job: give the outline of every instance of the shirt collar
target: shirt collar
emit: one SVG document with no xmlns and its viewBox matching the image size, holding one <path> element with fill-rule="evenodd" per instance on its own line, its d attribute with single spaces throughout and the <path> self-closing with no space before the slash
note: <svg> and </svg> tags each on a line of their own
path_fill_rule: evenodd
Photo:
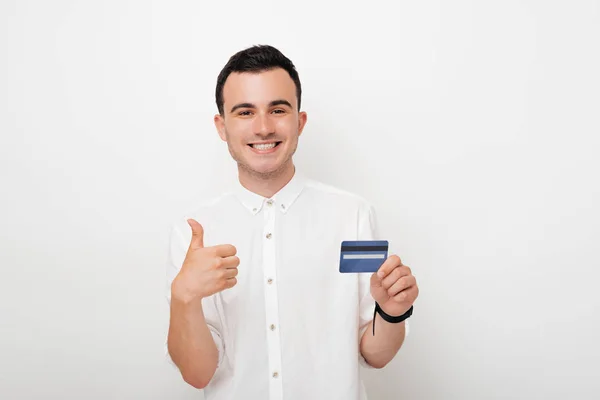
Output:
<svg viewBox="0 0 600 400">
<path fill-rule="evenodd" d="M 284 214 L 289 210 L 305 186 L 306 178 L 296 170 L 291 180 L 274 195 L 270 198 L 266 198 L 247 189 L 237 180 L 234 191 L 235 195 L 247 210 L 254 215 L 260 212 L 264 205 L 274 207 Z"/>
</svg>

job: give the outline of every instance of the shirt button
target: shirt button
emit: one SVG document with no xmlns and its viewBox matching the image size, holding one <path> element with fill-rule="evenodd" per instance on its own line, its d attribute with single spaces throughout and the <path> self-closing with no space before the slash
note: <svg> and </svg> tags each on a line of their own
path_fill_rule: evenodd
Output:
<svg viewBox="0 0 600 400">
<path fill-rule="evenodd" d="M 273 200 L 269 200 L 266 202 L 268 206 L 272 206 L 273 204 Z"/>
<path fill-rule="evenodd" d="M 253 212 L 256 212 L 257 210 L 257 208 L 253 208 Z"/>
<path fill-rule="evenodd" d="M 267 239 L 271 239 L 272 238 L 272 234 L 271 233 L 267 233 L 266 236 Z"/>
<path fill-rule="evenodd" d="M 275 325 L 273 324 L 270 325 L 270 330 L 273 331 L 275 330 Z"/>
<path fill-rule="evenodd" d="M 268 284 L 272 284 L 273 283 L 273 279 L 271 278 L 270 277 L 267 281 Z"/>
<path fill-rule="evenodd" d="M 278 372 L 273 372 L 273 378 L 277 378 L 279 376 Z"/>
<path fill-rule="evenodd" d="M 281 204 L 281 208 L 284 209 L 285 209 L 285 205 L 283 204 Z"/>
</svg>

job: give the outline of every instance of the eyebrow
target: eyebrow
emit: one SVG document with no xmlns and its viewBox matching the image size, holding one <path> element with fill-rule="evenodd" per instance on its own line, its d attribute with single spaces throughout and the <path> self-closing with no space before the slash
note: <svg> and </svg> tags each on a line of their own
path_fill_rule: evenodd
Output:
<svg viewBox="0 0 600 400">
<path fill-rule="evenodd" d="M 240 108 L 256 108 L 255 104 L 249 103 L 239 103 L 232 107 L 232 108 L 229 113 L 233 113 L 236 110 Z M 271 107 L 279 105 L 285 105 L 291 108 L 292 108 L 292 105 L 286 100 L 282 99 L 278 99 L 270 102 L 268 107 Z"/>
</svg>

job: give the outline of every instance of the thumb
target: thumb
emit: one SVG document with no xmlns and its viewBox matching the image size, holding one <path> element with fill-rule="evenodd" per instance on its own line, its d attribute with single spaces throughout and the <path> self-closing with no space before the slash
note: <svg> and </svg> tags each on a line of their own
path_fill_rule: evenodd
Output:
<svg viewBox="0 0 600 400">
<path fill-rule="evenodd" d="M 382 279 L 378 276 L 377 272 L 371 274 L 370 284 L 371 286 L 375 286 L 377 287 L 382 285 Z"/>
<path fill-rule="evenodd" d="M 204 248 L 204 241 L 203 243 L 204 236 L 204 231 L 202 225 L 193 219 L 188 219 L 187 221 L 190 226 L 192 230 L 192 237 L 190 243 L 190 248 L 194 247 L 195 248 Z"/>
</svg>

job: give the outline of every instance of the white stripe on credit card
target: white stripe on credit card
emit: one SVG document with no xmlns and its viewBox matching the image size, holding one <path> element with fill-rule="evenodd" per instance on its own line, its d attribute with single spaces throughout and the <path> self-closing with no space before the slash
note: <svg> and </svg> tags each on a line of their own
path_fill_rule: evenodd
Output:
<svg viewBox="0 0 600 400">
<path fill-rule="evenodd" d="M 386 256 L 383 254 L 343 254 L 343 259 L 382 259 Z"/>
</svg>

